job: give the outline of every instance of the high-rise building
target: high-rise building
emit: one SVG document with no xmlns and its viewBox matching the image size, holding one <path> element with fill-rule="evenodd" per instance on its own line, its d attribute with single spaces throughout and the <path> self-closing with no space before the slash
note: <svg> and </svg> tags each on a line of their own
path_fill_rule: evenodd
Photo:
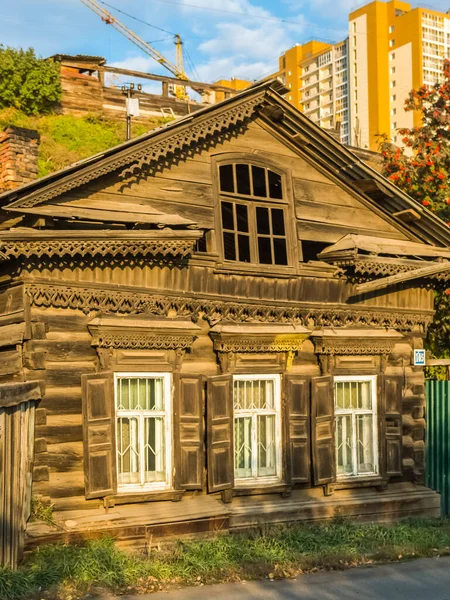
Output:
<svg viewBox="0 0 450 600">
<path fill-rule="evenodd" d="M 334 45 L 313 41 L 290 49 L 280 58 L 280 70 L 292 92 L 290 101 L 315 121 L 324 126 L 341 124 L 341 140 L 352 145 L 375 150 L 378 144 L 377 134 L 387 134 L 395 143 L 402 144 L 397 129 L 419 125 L 420 117 L 418 113 L 404 111 L 403 106 L 410 90 L 416 89 L 423 84 L 434 84 L 442 79 L 443 58 L 450 56 L 450 15 L 426 8 L 411 8 L 411 4 L 398 0 L 382 1 L 376 0 L 350 13 L 349 18 L 349 36 L 347 40 Z M 318 67 L 317 85 L 311 89 L 315 91 L 313 108 L 311 90 L 308 86 L 308 59 Z M 329 51 L 332 64 L 331 79 L 326 79 L 326 70 L 321 65 Z M 337 70 L 338 61 L 345 58 L 338 53 L 339 48 L 345 48 L 346 70 Z M 326 81 L 331 81 L 332 91 L 328 90 Z M 331 110 L 330 119 L 325 118 L 327 110 Z M 327 92 L 329 100 L 333 104 L 327 104 Z"/>
<path fill-rule="evenodd" d="M 318 41 L 311 41 L 304 44 L 295 46 L 280 57 L 280 74 L 289 90 L 286 98 L 315 122 L 328 129 L 340 126 L 340 138 L 342 142 L 349 144 L 348 76 L 348 57 L 347 40 L 334 45 Z"/>
</svg>

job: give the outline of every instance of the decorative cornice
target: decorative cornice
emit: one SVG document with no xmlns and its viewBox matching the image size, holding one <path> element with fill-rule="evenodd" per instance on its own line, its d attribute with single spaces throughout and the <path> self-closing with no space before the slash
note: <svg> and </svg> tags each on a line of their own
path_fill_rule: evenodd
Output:
<svg viewBox="0 0 450 600">
<path fill-rule="evenodd" d="M 224 111 L 208 116 L 198 114 L 195 121 L 190 120 L 186 127 L 181 120 L 172 127 L 165 127 L 160 130 L 154 130 L 150 138 L 130 148 L 125 148 L 114 157 L 104 158 L 100 157 L 96 164 L 79 165 L 79 172 L 68 174 L 54 183 L 50 183 L 45 191 L 35 191 L 28 196 L 7 206 L 6 209 L 19 210 L 23 208 L 30 208 L 43 203 L 103 176 L 120 169 L 126 167 L 120 174 L 123 178 L 133 176 L 135 172 L 167 155 L 179 154 L 183 152 L 188 153 L 191 145 L 246 121 L 251 117 L 256 106 L 262 102 L 262 93 L 260 92 L 255 96 L 240 102 Z"/>
<path fill-rule="evenodd" d="M 315 351 L 317 354 L 334 355 L 389 355 L 393 350 L 396 340 L 392 340 L 382 339 L 378 340 L 370 338 L 366 339 L 342 339 L 320 338 L 314 340 Z"/>
<path fill-rule="evenodd" d="M 297 323 L 309 328 L 358 326 L 365 327 L 388 327 L 400 330 L 410 330 L 418 327 L 424 332 L 432 321 L 434 312 L 419 311 L 416 312 L 365 307 L 364 308 L 339 306 L 315 307 L 292 303 L 288 305 L 278 303 L 244 302 L 224 301 L 206 297 L 189 298 L 176 295 L 168 291 L 157 293 L 134 291 L 119 291 L 115 289 L 86 287 L 82 285 L 36 283 L 26 282 L 23 287 L 33 306 L 39 307 L 68 308 L 86 313 L 99 312 L 114 314 L 149 314 L 166 317 L 170 311 L 175 311 L 179 317 L 197 318 L 202 315 L 211 323 L 227 320 L 237 323 L 255 322 L 278 323 Z"/>
<path fill-rule="evenodd" d="M 387 261 L 348 259 L 344 260 L 334 260 L 333 264 L 347 271 L 351 269 L 352 273 L 364 277 L 368 277 L 387 276 L 414 270 L 422 266 L 433 263 L 422 261 L 416 261 L 410 264 L 389 262 Z M 445 282 L 450 280 L 450 272 L 444 272 L 427 276 L 427 279 Z"/>
<path fill-rule="evenodd" d="M 156 240 L 76 240 L 72 239 L 66 240 L 0 241 L 0 260 L 23 257 L 27 258 L 49 256 L 47 257 L 80 256 L 99 256 L 104 257 L 109 256 L 113 257 L 120 256 L 168 256 L 187 257 L 194 251 L 196 239 L 162 239 Z"/>
<path fill-rule="evenodd" d="M 292 352 L 300 350 L 304 340 L 279 340 L 279 341 L 271 339 L 251 339 L 227 340 L 214 339 L 214 350 L 226 353 L 234 352 L 241 353 L 261 353 L 284 352 Z"/>
<path fill-rule="evenodd" d="M 129 349 L 156 349 L 160 350 L 179 349 L 187 349 L 191 348 L 195 337 L 194 335 L 153 335 L 150 333 L 140 333 L 134 332 L 128 333 L 116 332 L 102 333 L 98 332 L 92 337 L 91 345 L 100 348 Z"/>
</svg>

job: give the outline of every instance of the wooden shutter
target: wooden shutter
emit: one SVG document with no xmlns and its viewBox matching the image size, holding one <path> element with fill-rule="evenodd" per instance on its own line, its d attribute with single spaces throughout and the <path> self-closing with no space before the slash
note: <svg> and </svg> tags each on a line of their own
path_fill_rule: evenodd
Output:
<svg viewBox="0 0 450 600">
<path fill-rule="evenodd" d="M 114 389 L 113 374 L 108 372 L 95 374 L 82 376 L 83 431 L 85 483 L 85 494 L 87 499 L 102 497 L 116 493 L 116 459 Z"/>
<path fill-rule="evenodd" d="M 385 463 L 384 468 L 386 477 L 395 476 L 400 476 L 402 473 L 402 397 L 403 377 L 400 375 L 384 375 L 382 378 L 382 384 L 381 388 L 384 395 L 384 402 L 381 403 L 384 408 L 385 454 L 384 461 Z"/>
<path fill-rule="evenodd" d="M 213 492 L 230 489 L 234 487 L 234 467 L 233 454 L 234 450 L 233 439 L 233 413 L 232 380 L 231 375 L 223 375 L 208 378 L 207 411 L 207 425 L 208 491 Z"/>
<path fill-rule="evenodd" d="M 204 462 L 203 433 L 203 399 L 202 394 L 203 388 L 201 375 L 175 374 L 174 379 L 174 425 L 175 469 L 175 488 L 188 490 L 203 489 L 203 468 Z"/>
<path fill-rule="evenodd" d="M 309 408 L 310 400 L 310 379 L 296 375 L 285 375 L 285 421 L 286 443 L 286 483 L 306 483 L 310 482 L 311 463 L 310 438 L 310 412 Z"/>
<path fill-rule="evenodd" d="M 334 408 L 334 400 L 332 382 L 331 376 L 312 377 L 311 397 L 312 439 L 312 450 L 314 482 L 317 485 L 333 482 L 336 476 L 335 453 Z"/>
</svg>

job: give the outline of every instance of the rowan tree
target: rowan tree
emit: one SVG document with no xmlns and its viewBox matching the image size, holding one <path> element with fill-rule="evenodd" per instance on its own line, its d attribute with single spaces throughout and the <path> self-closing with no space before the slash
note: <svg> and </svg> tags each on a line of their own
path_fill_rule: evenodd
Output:
<svg viewBox="0 0 450 600">
<path fill-rule="evenodd" d="M 416 127 L 399 129 L 398 133 L 401 137 L 403 148 L 390 143 L 386 135 L 380 136 L 380 148 L 383 158 L 383 174 L 400 188 L 428 209 L 434 212 L 450 226 L 450 61 L 445 59 L 443 67 L 443 81 L 432 85 L 423 85 L 417 90 L 412 90 L 405 102 L 404 111 L 418 111 L 421 116 L 421 124 Z M 429 329 L 426 345 L 436 357 L 450 356 L 450 289 L 436 291 L 436 313 L 434 323 Z"/>
</svg>

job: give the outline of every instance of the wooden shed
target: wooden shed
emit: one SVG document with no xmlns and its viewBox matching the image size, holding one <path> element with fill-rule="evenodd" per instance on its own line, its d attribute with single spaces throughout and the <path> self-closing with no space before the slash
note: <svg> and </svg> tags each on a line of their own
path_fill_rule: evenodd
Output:
<svg viewBox="0 0 450 600">
<path fill-rule="evenodd" d="M 424 486 L 424 373 L 411 362 L 433 318 L 433 288 L 446 285 L 450 276 L 450 228 L 283 100 L 284 87 L 272 80 L 42 179 L 1 195 L 0 383 L 40 381 L 45 390 L 36 410 L 33 494 L 54 505 L 55 526 L 29 523 L 27 544 L 109 533 L 132 545 L 173 534 L 237 529 L 263 523 L 345 516 L 367 520 L 387 520 L 413 515 L 439 515 L 439 496 Z M 8 344 L 8 331 L 21 324 L 23 339 Z"/>
</svg>

